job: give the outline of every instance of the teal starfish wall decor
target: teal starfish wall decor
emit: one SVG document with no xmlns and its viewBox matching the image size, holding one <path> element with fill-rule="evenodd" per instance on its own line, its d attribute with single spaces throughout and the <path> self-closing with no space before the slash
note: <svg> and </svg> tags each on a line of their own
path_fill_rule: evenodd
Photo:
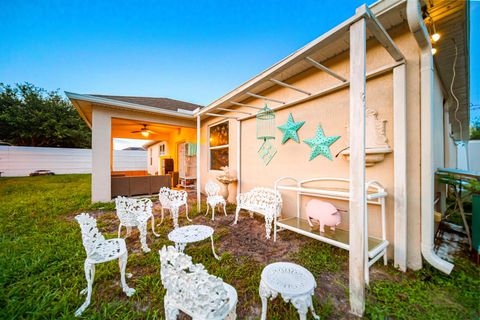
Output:
<svg viewBox="0 0 480 320">
<path fill-rule="evenodd" d="M 329 147 L 341 137 L 339 136 L 331 136 L 329 137 L 325 136 L 324 132 L 320 124 L 317 128 L 316 134 L 315 138 L 305 139 L 302 141 L 312 148 L 310 157 L 309 162 L 315 158 L 319 155 L 324 155 L 327 159 L 332 160 L 332 156 Z"/>
<path fill-rule="evenodd" d="M 297 133 L 298 130 L 304 125 L 305 121 L 296 122 L 294 121 L 292 113 L 290 113 L 288 119 L 286 123 L 282 125 L 277 127 L 283 133 L 282 144 L 284 144 L 290 139 L 292 139 L 298 143 L 299 143 L 299 139 Z"/>
</svg>

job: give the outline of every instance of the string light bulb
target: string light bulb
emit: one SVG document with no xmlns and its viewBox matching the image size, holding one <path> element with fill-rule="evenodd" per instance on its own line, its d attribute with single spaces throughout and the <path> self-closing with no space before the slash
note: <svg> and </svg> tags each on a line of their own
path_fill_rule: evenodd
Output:
<svg viewBox="0 0 480 320">
<path fill-rule="evenodd" d="M 440 39 L 441 35 L 440 37 L 440 34 L 435 32 L 431 37 L 433 42 L 435 43 L 436 42 Z"/>
<path fill-rule="evenodd" d="M 437 53 L 437 49 L 433 47 L 431 50 L 432 55 L 435 55 Z"/>
</svg>

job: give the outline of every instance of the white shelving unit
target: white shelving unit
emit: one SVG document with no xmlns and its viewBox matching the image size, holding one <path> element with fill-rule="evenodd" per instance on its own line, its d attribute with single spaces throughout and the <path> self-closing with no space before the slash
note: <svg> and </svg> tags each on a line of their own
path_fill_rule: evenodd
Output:
<svg viewBox="0 0 480 320">
<path fill-rule="evenodd" d="M 340 229 L 337 227 L 335 231 L 331 231 L 327 225 L 324 233 L 319 233 L 318 228 L 312 228 L 309 224 L 307 220 L 301 217 L 301 196 L 307 196 L 349 201 L 350 197 L 349 188 L 350 179 L 332 178 L 317 178 L 304 180 L 300 180 L 290 177 L 282 177 L 275 182 L 275 189 L 284 192 L 296 192 L 296 216 L 278 220 L 277 217 L 274 217 L 274 241 L 276 241 L 277 231 L 284 230 L 289 230 L 329 244 L 346 250 L 350 250 L 349 239 L 349 231 Z M 381 216 L 382 238 L 368 236 L 368 241 L 365 242 L 365 277 L 367 285 L 369 281 L 369 267 L 371 266 L 383 256 L 385 265 L 387 262 L 386 252 L 389 243 L 386 238 L 386 218 L 385 199 L 388 194 L 383 186 L 377 181 L 366 182 L 367 204 L 376 205 L 381 206 Z M 365 217 L 365 234 L 368 235 L 368 205 Z M 342 187 L 311 186 L 316 183 L 319 184 L 342 185 Z"/>
<path fill-rule="evenodd" d="M 188 156 L 188 143 L 182 143 L 178 145 L 179 149 L 178 157 L 179 163 L 179 186 L 185 188 L 185 189 L 189 188 L 196 189 L 196 186 L 197 161 L 196 160 L 197 156 Z"/>
</svg>

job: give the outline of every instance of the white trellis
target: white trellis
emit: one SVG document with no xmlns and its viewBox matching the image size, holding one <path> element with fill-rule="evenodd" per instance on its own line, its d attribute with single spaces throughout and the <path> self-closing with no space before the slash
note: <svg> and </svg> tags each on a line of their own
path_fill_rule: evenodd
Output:
<svg viewBox="0 0 480 320">
<path fill-rule="evenodd" d="M 117 197 L 115 201 L 116 205 L 116 214 L 120 221 L 118 232 L 118 237 L 120 237 L 122 225 L 127 228 L 127 236 L 130 235 L 132 226 L 139 228 L 141 245 L 144 252 L 151 252 L 146 242 L 147 224 L 149 219 L 151 219 L 152 232 L 156 237 L 160 236 L 154 231 L 154 217 L 152 213 L 152 202 L 149 198 L 134 199 L 136 198 Z"/>
<path fill-rule="evenodd" d="M 130 297 L 136 292 L 126 284 L 125 275 L 126 266 L 128 258 L 128 253 L 126 247 L 125 240 L 120 238 L 106 240 L 102 234 L 98 231 L 95 218 L 86 213 L 83 213 L 76 216 L 75 218 L 80 225 L 81 229 L 83 243 L 87 256 L 84 263 L 84 269 L 88 287 L 81 291 L 81 294 L 87 294 L 86 299 L 80 308 L 75 311 L 75 316 L 80 316 L 89 305 L 91 300 L 92 290 L 95 273 L 95 265 L 101 263 L 117 259 L 119 260 L 119 264 L 121 277 L 121 286 L 126 295 Z"/>
</svg>

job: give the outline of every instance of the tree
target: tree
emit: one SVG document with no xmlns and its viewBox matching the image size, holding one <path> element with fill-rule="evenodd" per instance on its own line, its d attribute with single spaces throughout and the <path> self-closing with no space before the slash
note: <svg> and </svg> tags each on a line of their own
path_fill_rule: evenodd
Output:
<svg viewBox="0 0 480 320">
<path fill-rule="evenodd" d="M 471 124 L 470 131 L 470 140 L 480 140 L 480 118 L 477 117 Z"/>
<path fill-rule="evenodd" d="M 14 85 L 14 87 L 0 83 L 0 139 L 13 145 L 48 147 L 68 147 L 89 148 L 91 144 L 91 134 L 90 130 L 78 114 L 73 106 L 56 91 L 47 91 L 28 83 Z"/>
</svg>

